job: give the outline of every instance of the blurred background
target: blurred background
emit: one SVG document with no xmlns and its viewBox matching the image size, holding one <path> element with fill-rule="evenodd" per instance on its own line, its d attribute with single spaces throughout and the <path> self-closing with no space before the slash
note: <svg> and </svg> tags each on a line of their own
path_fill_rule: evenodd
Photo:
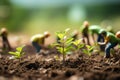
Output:
<svg viewBox="0 0 120 80">
<path fill-rule="evenodd" d="M 36 33 L 41 33 L 47 30 L 53 33 L 56 31 L 64 30 L 66 28 L 77 29 L 79 30 L 84 20 L 88 20 L 90 22 L 90 26 L 91 25 L 95 24 L 100 25 L 103 27 L 112 26 L 115 31 L 116 31 L 120 30 L 120 1 L 118 0 L 0 0 L 0 28 L 3 27 L 7 27 L 10 32 L 15 33 L 15 32 L 20 33 L 18 32 L 23 33 L 29 35 L 38 34 Z"/>
</svg>

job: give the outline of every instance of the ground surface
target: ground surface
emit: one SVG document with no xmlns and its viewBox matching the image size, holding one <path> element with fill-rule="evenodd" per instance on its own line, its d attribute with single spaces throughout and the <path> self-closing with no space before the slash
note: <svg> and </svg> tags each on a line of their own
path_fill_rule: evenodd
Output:
<svg viewBox="0 0 120 80">
<path fill-rule="evenodd" d="M 67 56 L 66 60 L 64 64 L 62 63 L 61 58 L 59 60 L 55 59 L 55 55 L 62 56 L 58 54 L 55 49 L 52 49 L 48 50 L 48 54 L 41 53 L 41 55 L 36 55 L 33 47 L 31 46 L 26 46 L 24 49 L 24 50 L 27 54 L 20 59 L 10 60 L 9 57 L 11 55 L 2 55 L 0 58 L 0 80 L 120 80 L 120 54 L 116 52 L 117 57 L 113 57 L 109 59 L 104 59 L 102 55 L 96 53 L 89 57 L 81 52 L 75 52 L 72 54 Z"/>
</svg>

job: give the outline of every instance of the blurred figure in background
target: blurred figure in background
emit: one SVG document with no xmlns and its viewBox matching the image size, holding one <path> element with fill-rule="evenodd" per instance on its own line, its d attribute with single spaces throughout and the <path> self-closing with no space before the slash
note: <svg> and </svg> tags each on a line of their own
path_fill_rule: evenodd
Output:
<svg viewBox="0 0 120 80">
<path fill-rule="evenodd" d="M 7 37 L 8 37 L 8 32 L 6 28 L 2 28 L 0 34 L 2 38 L 3 48 L 3 49 L 8 50 L 6 49 L 11 50 L 11 47 Z"/>
<path fill-rule="evenodd" d="M 74 42 L 77 38 L 78 39 L 79 32 L 76 30 L 75 29 L 72 33 L 71 38 L 72 36 L 73 40 Z"/>
<path fill-rule="evenodd" d="M 83 42 L 87 44 L 89 45 L 90 45 L 90 42 L 88 33 L 89 31 L 88 32 L 89 28 L 89 24 L 88 21 L 84 21 L 82 28 L 82 32 L 81 30 L 82 34 Z M 87 42 L 87 43 L 85 41 L 86 38 Z"/>
<path fill-rule="evenodd" d="M 117 31 L 119 32 L 115 32 L 117 33 L 115 34 L 117 38 L 120 38 L 120 31 Z"/>
<path fill-rule="evenodd" d="M 110 56 L 110 50 L 115 47 L 118 43 L 118 40 L 114 34 L 110 32 L 104 31 L 106 30 L 101 30 L 100 33 L 105 39 L 105 41 L 103 42 L 98 42 L 99 45 L 105 45 L 106 43 L 105 52 L 105 58 L 109 58 Z"/>
<path fill-rule="evenodd" d="M 120 31 L 118 31 L 118 33 L 117 31 L 115 35 L 118 40 L 119 45 L 120 43 Z"/>
<path fill-rule="evenodd" d="M 97 36 L 97 42 L 104 42 L 104 37 L 99 33 L 101 30 L 105 30 L 101 28 L 101 27 L 97 25 L 93 25 L 89 27 L 89 30 L 91 34 L 92 38 L 95 44 L 96 42 L 95 37 L 95 33 Z M 100 50 L 103 51 L 104 51 L 105 47 L 105 45 L 100 45 Z"/>
<path fill-rule="evenodd" d="M 44 46 L 45 40 L 46 37 L 47 39 L 50 35 L 50 33 L 48 32 L 44 32 L 44 34 L 37 34 L 33 36 L 32 36 L 31 40 L 32 44 L 35 48 L 37 53 L 39 53 Z"/>
<path fill-rule="evenodd" d="M 100 41 L 101 37 L 102 38 L 100 34 L 99 33 L 99 32 L 102 28 L 100 26 L 96 25 L 93 25 L 89 27 L 89 31 L 91 35 L 94 42 L 96 42 L 95 37 L 96 34 L 98 36 L 97 41 L 97 42 Z"/>
</svg>

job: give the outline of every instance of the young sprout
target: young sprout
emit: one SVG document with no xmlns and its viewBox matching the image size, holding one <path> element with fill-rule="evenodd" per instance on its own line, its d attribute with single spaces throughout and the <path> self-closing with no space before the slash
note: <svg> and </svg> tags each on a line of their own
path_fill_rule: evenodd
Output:
<svg viewBox="0 0 120 80">
<path fill-rule="evenodd" d="M 63 55 L 63 64 L 65 62 L 65 58 L 67 54 L 72 48 L 71 44 L 72 45 L 73 38 L 69 37 L 67 34 L 70 29 L 69 28 L 64 31 L 60 32 L 56 32 L 56 34 L 59 39 L 59 43 L 55 43 L 54 46 L 56 46 L 57 50 Z"/>
<path fill-rule="evenodd" d="M 85 44 L 82 44 L 82 39 L 77 39 L 79 40 L 75 40 L 73 43 L 73 46 L 74 44 L 76 48 L 74 49 L 79 50 L 81 48 L 83 48 Z"/>
<path fill-rule="evenodd" d="M 83 49 L 83 52 L 89 56 L 91 56 L 91 52 L 93 52 L 94 46 L 86 45 L 86 49 Z"/>
<path fill-rule="evenodd" d="M 24 46 L 19 46 L 21 47 L 17 47 L 15 52 L 10 52 L 8 53 L 13 55 L 13 58 L 17 59 L 16 58 L 18 59 L 22 57 L 25 53 L 24 51 L 23 53 L 23 50 Z"/>
</svg>

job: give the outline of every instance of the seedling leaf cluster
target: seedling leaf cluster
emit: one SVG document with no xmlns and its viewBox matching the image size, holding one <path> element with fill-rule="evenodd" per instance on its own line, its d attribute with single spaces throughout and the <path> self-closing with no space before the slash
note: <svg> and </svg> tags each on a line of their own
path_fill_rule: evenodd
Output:
<svg viewBox="0 0 120 80">
<path fill-rule="evenodd" d="M 68 35 L 68 33 L 70 29 L 68 28 L 69 29 L 64 30 L 66 31 L 56 32 L 56 34 L 59 39 L 59 43 L 56 43 L 54 44 L 59 52 L 63 55 L 63 63 L 65 61 L 65 57 L 68 52 L 72 50 L 70 49 L 74 48 L 70 45 L 72 45 L 73 38 Z"/>
<path fill-rule="evenodd" d="M 15 52 L 9 52 L 10 55 L 11 53 L 14 57 L 15 58 L 19 59 L 20 57 L 21 59 L 21 55 L 22 56 L 26 53 L 24 52 L 23 51 L 24 46 L 19 46 L 21 47 L 17 47 Z"/>
<path fill-rule="evenodd" d="M 93 52 L 94 46 L 86 45 L 86 49 L 83 49 L 83 52 L 88 55 L 91 56 L 91 52 Z"/>
<path fill-rule="evenodd" d="M 56 36 L 59 38 L 58 43 L 54 43 L 53 45 L 57 47 L 56 48 L 63 56 L 63 63 L 65 60 L 65 58 L 68 53 L 72 50 L 77 50 L 78 52 L 81 48 L 85 48 L 83 50 L 84 53 L 90 56 L 92 51 L 93 51 L 94 47 L 89 45 L 84 45 L 86 44 L 82 43 L 82 39 L 76 39 L 75 42 L 73 37 L 72 39 L 71 35 L 70 37 L 68 33 L 70 29 L 69 28 L 63 31 L 57 32 L 56 31 Z"/>
<path fill-rule="evenodd" d="M 76 49 L 76 50 L 80 50 L 79 49 L 84 47 L 85 44 L 82 44 L 82 39 L 77 39 L 79 40 L 76 40 L 72 43 L 75 45 Z"/>
</svg>

